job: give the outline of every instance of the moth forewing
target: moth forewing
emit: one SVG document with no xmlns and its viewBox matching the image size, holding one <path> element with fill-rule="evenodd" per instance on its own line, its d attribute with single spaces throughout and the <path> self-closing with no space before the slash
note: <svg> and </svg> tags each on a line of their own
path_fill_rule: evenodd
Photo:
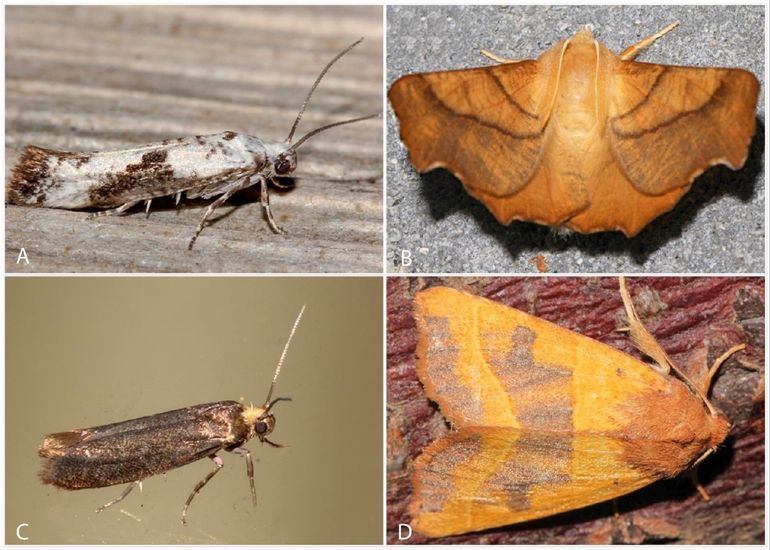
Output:
<svg viewBox="0 0 770 550">
<path fill-rule="evenodd" d="M 265 403 L 260 407 L 242 404 L 236 401 L 221 401 L 198 405 L 111 424 L 51 434 L 45 437 L 37 452 L 42 459 L 39 477 L 43 483 L 70 490 L 104 487 L 126 483 L 130 483 L 123 493 L 97 510 L 100 511 L 124 499 L 138 483 L 147 478 L 207 457 L 215 463 L 215 468 L 194 487 L 183 507 L 181 523 L 186 523 L 187 510 L 194 497 L 223 466 L 223 460 L 216 454 L 223 450 L 242 455 L 246 462 L 252 500 L 256 506 L 256 493 L 251 455 L 244 445 L 254 437 L 275 447 L 282 447 L 266 438 L 275 429 L 275 417 L 271 411 L 275 404 L 288 398 L 270 399 L 289 346 L 305 309 L 304 305 L 294 323 L 276 368 Z"/>
</svg>

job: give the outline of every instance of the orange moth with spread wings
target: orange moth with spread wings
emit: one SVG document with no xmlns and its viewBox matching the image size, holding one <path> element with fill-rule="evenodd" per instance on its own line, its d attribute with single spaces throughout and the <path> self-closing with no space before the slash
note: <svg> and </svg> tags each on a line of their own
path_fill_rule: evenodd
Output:
<svg viewBox="0 0 770 550">
<path fill-rule="evenodd" d="M 724 351 L 701 380 L 692 381 L 682 373 L 641 323 L 622 279 L 619 288 L 628 318 L 631 340 L 655 362 L 650 365 L 604 344 L 515 309 L 450 288 L 436 287 L 418 293 L 414 301 L 417 327 L 417 373 L 428 397 L 437 404 L 454 429 L 425 448 L 413 464 L 412 497 L 409 508 L 412 529 L 424 535 L 437 537 L 478 531 L 553 515 L 619 497 L 654 482 L 691 469 L 720 446 L 730 430 L 730 421 L 707 398 L 713 374 L 728 357 L 745 347 L 741 344 Z"/>
<path fill-rule="evenodd" d="M 563 226 L 582 233 L 618 230 L 632 237 L 658 216 L 672 209 L 691 186 L 694 179 L 709 167 L 720 163 L 737 170 L 744 165 L 755 126 L 754 114 L 760 85 L 753 73 L 740 69 L 682 67 L 633 61 L 639 53 L 678 24 L 673 24 L 616 55 L 595 39 L 588 27 L 544 52 L 535 60 L 509 60 L 482 50 L 483 54 L 500 64 L 490 67 L 407 75 L 394 82 L 388 95 L 400 125 L 400 133 L 414 167 L 422 173 L 444 166 L 458 177 L 470 194 L 480 200 L 502 225 L 521 220 L 552 226 Z"/>
</svg>

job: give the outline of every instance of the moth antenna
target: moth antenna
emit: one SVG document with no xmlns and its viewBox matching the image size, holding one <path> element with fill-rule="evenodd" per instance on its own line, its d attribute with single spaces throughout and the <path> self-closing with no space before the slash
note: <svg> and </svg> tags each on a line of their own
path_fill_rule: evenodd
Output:
<svg viewBox="0 0 770 550">
<path fill-rule="evenodd" d="M 334 127 L 357 122 L 381 116 L 380 113 L 377 113 L 353 119 L 328 124 L 315 129 L 306 134 L 290 147 L 292 150 L 296 150 L 301 144 L 310 138 L 324 131 Z"/>
<path fill-rule="evenodd" d="M 358 40 L 336 55 L 324 68 L 319 75 L 309 91 L 303 103 L 294 123 L 286 140 L 286 143 L 290 144 L 294 134 L 309 102 L 311 97 L 321 80 L 325 75 L 334 63 L 356 46 L 363 41 L 363 37 Z"/>
<path fill-rule="evenodd" d="M 740 345 L 733 346 L 714 361 L 703 382 L 703 389 L 704 394 L 708 395 L 712 382 L 714 376 L 723 363 L 731 356 L 735 353 L 746 348 L 746 344 L 738 344 Z"/>
<path fill-rule="evenodd" d="M 265 403 L 272 407 L 272 403 L 270 402 L 275 384 L 279 374 L 291 341 L 295 333 L 306 306 L 303 305 L 294 323 L 284 348 L 277 365 L 274 375 Z"/>
<path fill-rule="evenodd" d="M 667 374 L 672 371 L 700 398 L 712 416 L 718 414 L 704 392 L 678 367 L 674 364 L 660 345 L 641 322 L 634 307 L 625 283 L 625 278 L 621 275 L 619 282 L 621 297 L 627 313 L 632 342 L 640 351 L 653 359 L 659 367 L 654 369 L 663 374 Z M 723 361 L 732 353 L 738 350 L 731 350 L 726 356 L 717 361 Z"/>
<path fill-rule="evenodd" d="M 264 407 L 264 409 L 262 413 L 264 415 L 270 411 L 277 402 L 284 401 L 291 401 L 291 398 L 281 397 L 279 397 L 268 403 Z"/>
</svg>

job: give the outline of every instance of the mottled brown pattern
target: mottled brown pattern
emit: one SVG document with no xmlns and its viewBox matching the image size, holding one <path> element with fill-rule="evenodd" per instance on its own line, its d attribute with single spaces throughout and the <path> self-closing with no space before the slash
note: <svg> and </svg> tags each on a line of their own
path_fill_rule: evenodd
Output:
<svg viewBox="0 0 770 550">
<path fill-rule="evenodd" d="M 454 369 L 457 365 L 458 359 L 458 352 L 457 345 L 451 336 L 449 322 L 447 318 L 427 317 L 422 321 L 424 334 L 427 341 L 425 358 L 418 358 L 419 363 L 424 367 L 425 375 L 421 379 L 429 396 L 447 408 L 454 403 L 462 403 L 462 415 L 467 418 L 479 418 L 483 415 L 482 404 L 471 392 L 466 386 L 458 383 L 458 379 Z M 444 410 L 444 414 L 451 419 L 456 408 L 452 407 L 452 411 Z"/>
<path fill-rule="evenodd" d="M 244 409 L 240 402 L 224 401 L 194 406 L 103 426 L 52 434 L 46 437 L 37 452 L 43 459 L 39 479 L 44 483 L 71 490 L 110 486 L 143 479 L 195 461 L 219 451 L 245 443 L 254 433 L 244 422 L 241 416 Z"/>
<path fill-rule="evenodd" d="M 162 163 L 166 161 L 168 155 L 168 151 L 164 149 L 157 149 L 146 153 L 142 157 L 142 164 L 147 165 L 154 164 L 158 164 Z"/>
<path fill-rule="evenodd" d="M 532 347 L 537 337 L 534 331 L 523 326 L 514 329 L 511 335 L 511 344 L 507 354 L 502 355 L 490 349 L 485 350 L 489 365 L 500 380 L 511 399 L 516 415 L 522 426 L 531 428 L 567 432 L 572 431 L 571 373 L 569 369 L 559 365 L 534 362 Z"/>
<path fill-rule="evenodd" d="M 569 467 L 572 450 L 572 437 L 568 434 L 547 434 L 531 432 L 522 432 L 516 443 L 515 454 L 508 460 L 500 465 L 498 472 L 488 480 L 487 485 L 490 492 L 498 493 L 502 491 L 509 495 L 508 504 L 512 510 L 526 510 L 530 508 L 529 496 L 533 487 L 545 485 L 562 485 L 570 483 Z"/>
<path fill-rule="evenodd" d="M 24 6 L 15 11 L 7 38 L 7 77 L 14 92 L 8 95 L 7 177 L 26 143 L 72 150 L 126 148 L 185 135 L 195 145 L 191 136 L 231 129 L 266 139 L 284 139 L 304 97 L 325 60 L 360 35 L 366 40 L 323 78 L 300 129 L 382 110 L 382 7 L 233 6 L 177 7 L 126 6 L 37 8 Z M 275 272 L 372 273 L 382 270 L 383 238 L 382 119 L 323 132 L 304 146 L 302 185 L 291 192 L 269 189 L 276 219 L 290 230 L 286 237 L 276 237 L 265 224 L 258 187 L 237 194 L 214 214 L 203 234 L 205 254 L 177 254 L 199 222 L 210 201 L 197 201 L 175 211 L 173 198 L 153 202 L 149 220 L 138 206 L 129 217 L 106 216 L 89 222 L 82 213 L 17 207 L 8 208 L 8 250 L 25 247 L 36 251 L 31 265 L 8 264 L 26 272 L 207 272 L 254 273 Z M 261 15 L 264 10 L 275 12 L 280 20 L 293 22 L 282 29 L 280 45 L 266 31 L 277 19 Z M 217 50 L 241 60 L 228 66 L 225 87 Z M 259 83 L 252 83 L 250 98 L 233 91 L 259 74 Z M 286 52 L 284 63 L 276 64 L 272 50 Z M 105 63 L 94 63 L 94 49 L 97 45 Z M 57 93 L 29 92 L 30 78 L 36 90 L 61 90 Z M 143 58 L 141 66 L 124 63 L 135 56 Z M 33 64 L 27 55 L 30 51 L 38 52 Z M 295 76 L 286 80 L 288 66 Z M 350 35 L 340 29 L 358 29 Z M 90 36 L 98 28 L 98 40 Z M 172 148 L 179 140 L 168 139 Z"/>
<path fill-rule="evenodd" d="M 42 206 L 46 199 L 48 189 L 57 183 L 50 178 L 50 163 L 60 164 L 65 161 L 72 163 L 75 167 L 80 167 L 89 162 L 90 158 L 88 154 L 57 151 L 30 145 L 25 148 L 18 162 L 12 172 L 11 179 L 7 192 L 7 201 L 13 204 L 20 204 L 36 206 Z"/>
<path fill-rule="evenodd" d="M 116 174 L 105 175 L 101 180 L 103 184 L 90 191 L 89 196 L 93 206 L 99 208 L 113 207 L 134 200 L 143 200 L 171 195 L 185 190 L 189 199 L 204 195 L 193 191 L 197 189 L 205 189 L 213 185 L 217 188 L 221 187 L 221 182 L 241 177 L 252 170 L 242 169 L 232 169 L 208 178 L 174 178 L 173 168 L 167 165 L 152 165 L 146 172 L 128 173 L 124 171 Z"/>
<path fill-rule="evenodd" d="M 79 168 L 86 164 L 90 161 L 91 157 L 88 153 L 64 152 L 60 151 L 50 151 L 51 156 L 57 158 L 60 163 L 65 160 L 77 168 Z"/>
<path fill-rule="evenodd" d="M 481 442 L 481 435 L 463 436 L 457 433 L 453 433 L 443 440 L 438 441 L 421 456 L 414 466 L 421 470 L 420 482 L 421 486 L 416 493 L 422 497 L 420 501 L 420 513 L 440 512 L 446 499 L 450 497 L 454 490 L 451 480 L 456 469 L 472 458 L 478 453 Z"/>
<path fill-rule="evenodd" d="M 124 171 L 111 174 L 103 174 L 100 179 L 100 185 L 94 187 L 89 190 L 89 198 L 93 207 L 109 207 L 133 199 L 152 198 L 153 194 L 143 188 L 148 181 L 152 181 L 155 186 L 160 186 L 166 189 L 172 189 L 171 184 L 179 181 L 175 178 L 173 166 L 167 165 L 149 165 L 136 164 L 127 166 Z"/>
</svg>

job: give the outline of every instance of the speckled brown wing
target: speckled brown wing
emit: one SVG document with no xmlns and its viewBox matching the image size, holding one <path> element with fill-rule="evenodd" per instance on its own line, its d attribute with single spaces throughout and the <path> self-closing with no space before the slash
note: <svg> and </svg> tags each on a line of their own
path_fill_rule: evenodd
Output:
<svg viewBox="0 0 770 550">
<path fill-rule="evenodd" d="M 629 445 L 647 445 L 649 441 L 620 441 L 615 437 L 599 434 L 576 434 L 489 427 L 470 427 L 451 433 L 428 446 L 414 463 L 413 491 L 409 509 L 411 525 L 417 532 L 433 537 L 438 537 L 482 530 L 545 517 L 597 503 L 629 493 L 664 477 L 665 473 L 637 468 L 628 463 L 625 451 Z"/>
<path fill-rule="evenodd" d="M 247 439 L 248 429 L 241 418 L 243 407 L 239 402 L 223 401 L 190 407 L 117 423 L 48 435 L 39 448 L 39 454 L 43 459 L 39 476 L 43 482 L 68 489 L 77 489 L 109 486 L 143 479 L 192 462 Z"/>
</svg>

